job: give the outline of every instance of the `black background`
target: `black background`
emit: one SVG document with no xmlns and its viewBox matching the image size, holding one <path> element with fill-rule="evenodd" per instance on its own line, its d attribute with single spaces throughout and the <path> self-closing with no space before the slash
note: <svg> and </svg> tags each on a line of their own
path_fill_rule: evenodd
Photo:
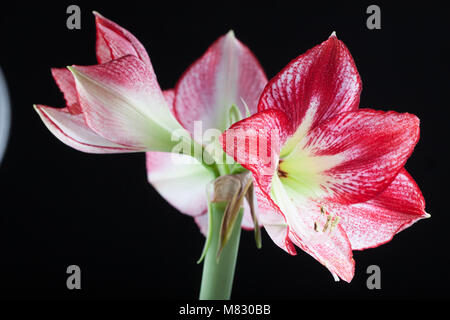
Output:
<svg viewBox="0 0 450 320">
<path fill-rule="evenodd" d="M 51 135 L 32 108 L 33 103 L 62 107 L 65 103 L 50 74 L 50 67 L 95 64 L 95 28 L 92 10 L 96 10 L 132 32 L 148 50 L 162 89 L 172 88 L 182 73 L 219 36 L 233 29 L 239 39 L 248 45 L 259 59 L 269 78 L 273 76 L 293 58 L 326 39 L 334 30 L 351 51 L 363 81 L 362 106 L 385 110 L 415 113 L 421 120 L 421 139 L 406 166 L 423 191 L 432 218 L 418 223 L 395 237 L 393 241 L 378 248 L 354 253 L 357 273 L 351 283 L 334 282 L 329 272 L 311 257 L 301 251 L 293 258 L 276 246 L 263 231 L 263 249 L 256 250 L 251 232 L 243 232 L 232 298 L 279 299 L 449 298 L 450 279 L 448 251 L 450 223 L 448 205 L 448 99 L 448 18 L 439 3 L 416 4 L 409 2 L 392 4 L 376 2 L 381 8 L 382 30 L 366 29 L 366 8 L 371 2 L 341 2 L 335 4 L 318 1 L 293 4 L 289 1 L 244 3 L 222 2 L 181 6 L 169 0 L 154 6 L 155 1 L 137 2 L 82 3 L 72 2 L 0 5 L 0 63 L 9 84 L 12 103 L 12 127 L 9 144 L 0 171 L 0 295 L 4 298 L 63 299 L 132 298 L 197 299 L 202 267 L 196 263 L 203 245 L 203 239 L 192 219 L 179 213 L 164 201 L 147 182 L 144 154 L 102 155 L 84 154 L 67 147 Z M 72 264 L 80 265 L 82 272 L 82 290 L 69 291 L 66 287 L 66 267 Z M 382 290 L 368 290 L 366 268 L 373 264 L 380 265 L 382 273 Z M 69 4 L 78 4 L 82 10 L 81 30 L 68 30 L 66 9 Z"/>
</svg>

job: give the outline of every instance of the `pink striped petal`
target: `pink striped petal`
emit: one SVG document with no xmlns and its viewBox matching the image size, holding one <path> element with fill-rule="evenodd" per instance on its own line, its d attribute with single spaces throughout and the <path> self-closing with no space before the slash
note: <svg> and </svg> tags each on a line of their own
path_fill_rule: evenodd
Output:
<svg viewBox="0 0 450 320">
<path fill-rule="evenodd" d="M 76 92 L 75 82 L 74 78 L 71 72 L 66 68 L 52 68 L 51 71 L 54 79 L 64 96 L 64 97 L 68 111 L 73 114 L 77 114 L 81 113 L 81 108 L 78 101 L 77 90 Z"/>
<path fill-rule="evenodd" d="M 257 201 L 258 215 L 259 222 L 263 225 L 268 234 L 274 242 L 277 245 L 291 255 L 296 255 L 296 249 L 290 238 L 290 229 L 284 214 L 278 206 L 273 200 L 269 193 L 265 192 L 254 176 L 254 183 L 255 193 Z"/>
<path fill-rule="evenodd" d="M 107 19 L 98 13 L 94 12 L 97 31 L 96 52 L 98 63 L 106 63 L 112 60 L 120 58 L 127 55 L 134 55 L 144 62 L 151 70 L 152 74 L 153 72 L 152 66 L 148 55 L 144 47 L 131 33 L 117 24 Z"/>
<path fill-rule="evenodd" d="M 214 175 L 199 162 L 194 158 L 186 155 L 162 152 L 146 152 L 147 176 L 149 181 L 160 194 L 174 207 L 182 213 L 193 216 L 198 216 L 207 213 L 207 187 L 214 179 Z"/>
<path fill-rule="evenodd" d="M 252 172 L 254 177 L 265 192 L 269 192 L 271 179 L 278 165 L 279 155 L 281 147 L 286 140 L 291 127 L 289 119 L 283 112 L 275 110 L 268 110 L 257 114 L 238 122 L 233 125 L 221 135 L 220 141 L 225 152 L 229 155 L 233 157 L 236 162 Z"/>
<path fill-rule="evenodd" d="M 153 73 L 149 71 L 145 64 L 134 56 L 129 55 L 100 65 L 88 66 L 73 66 L 71 70 L 74 76 L 80 104 L 88 126 L 99 135 L 118 144 L 130 146 L 134 148 L 159 151 L 171 151 L 175 143 L 171 138 L 173 132 L 182 128 L 173 116 Z"/>
<path fill-rule="evenodd" d="M 66 109 L 54 108 L 41 105 L 35 105 L 35 109 L 48 129 L 61 141 L 71 147 L 82 152 L 95 153 L 113 153 L 132 152 L 143 151 L 134 148 L 116 144 L 94 133 L 86 124 L 82 114 L 72 114 Z"/>
<path fill-rule="evenodd" d="M 262 94 L 258 107 L 258 111 L 270 109 L 277 109 L 285 112 L 293 122 L 293 137 L 282 154 L 287 154 L 298 142 L 305 135 L 321 121 L 342 112 L 356 110 L 358 107 L 360 94 L 362 86 L 360 78 L 351 55 L 345 45 L 333 34 L 328 40 L 308 51 L 291 62 L 267 84 Z"/>
<path fill-rule="evenodd" d="M 310 132 L 280 164 L 279 169 L 288 174 L 281 178 L 283 182 L 304 195 L 311 198 L 345 204 L 364 202 L 374 197 L 388 187 L 402 168 L 410 155 L 419 138 L 419 119 L 413 115 L 377 111 L 366 109 L 360 109 L 359 111 L 342 113 L 323 123 Z"/>
<path fill-rule="evenodd" d="M 403 230 L 419 220 L 430 216 L 425 211 L 425 201 L 419 188 L 413 179 L 403 168 L 393 182 L 380 194 L 374 198 L 366 202 L 355 204 L 349 206 L 336 204 L 330 204 L 326 205 L 326 210 L 330 213 L 340 217 L 342 225 L 348 236 L 354 250 L 361 250 L 376 247 L 391 240 L 395 234 Z"/>
<path fill-rule="evenodd" d="M 248 48 L 235 38 L 233 32 L 228 33 L 220 38 L 207 50 L 205 54 L 190 67 L 180 79 L 176 87 L 175 112 L 180 123 L 193 135 L 194 121 L 202 121 L 203 130 L 214 128 L 222 131 L 227 128 L 226 121 L 230 107 L 234 104 L 238 107 L 242 115 L 246 114 L 245 102 L 252 114 L 256 111 L 259 97 L 267 81 L 265 74 L 256 58 Z"/>
<path fill-rule="evenodd" d="M 288 187 L 283 185 L 278 176 L 274 176 L 271 194 L 274 200 L 283 213 L 289 226 L 289 237 L 291 241 L 303 250 L 308 253 L 330 270 L 336 279 L 340 278 L 348 282 L 350 282 L 354 274 L 354 261 L 352 257 L 352 249 L 349 241 L 343 229 L 338 225 L 332 226 L 329 217 L 321 213 L 321 205 L 304 197 Z"/>
</svg>

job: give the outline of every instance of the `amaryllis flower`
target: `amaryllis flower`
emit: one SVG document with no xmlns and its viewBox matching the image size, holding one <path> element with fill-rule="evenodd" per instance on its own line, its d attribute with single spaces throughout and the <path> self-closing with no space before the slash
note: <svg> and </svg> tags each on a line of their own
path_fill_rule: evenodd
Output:
<svg viewBox="0 0 450 320">
<path fill-rule="evenodd" d="M 354 274 L 354 262 L 351 251 L 375 247 L 392 239 L 395 234 L 428 215 L 424 210 L 425 203 L 419 188 L 403 167 L 419 138 L 419 119 L 412 114 L 358 109 L 361 89 L 361 81 L 352 57 L 346 47 L 333 33 L 328 40 L 308 51 L 291 62 L 266 85 L 258 104 L 258 113 L 233 125 L 221 138 L 224 150 L 253 173 L 255 189 L 259 208 L 259 219 L 275 243 L 291 254 L 296 254 L 295 245 L 311 255 L 329 269 L 334 276 L 349 282 Z"/>
<path fill-rule="evenodd" d="M 240 120 L 246 112 L 255 113 L 259 97 L 267 81 L 265 74 L 251 51 L 235 37 L 233 31 L 221 37 L 208 49 L 206 53 L 187 70 L 178 82 L 175 89 L 161 91 L 148 55 L 142 44 L 130 32 L 95 12 L 97 33 L 96 50 L 98 65 L 90 66 L 75 66 L 59 69 L 52 69 L 52 75 L 64 95 L 67 106 L 63 108 L 54 108 L 42 105 L 35 105 L 36 110 L 49 130 L 64 143 L 80 151 L 92 153 L 147 152 L 148 180 L 165 199 L 181 212 L 193 216 L 205 235 L 208 228 L 206 186 L 217 177 L 216 172 L 202 162 L 188 155 L 171 153 L 179 141 L 173 139 L 173 133 L 182 131 L 195 139 L 194 121 L 200 121 L 204 131 L 213 128 L 222 131 L 232 125 L 230 110 L 237 114 L 236 120 Z M 249 229 L 254 228 L 247 204 L 242 227 Z"/>
<path fill-rule="evenodd" d="M 150 60 L 144 48 L 133 35 L 114 23 L 96 13 L 97 38 L 96 51 L 98 65 L 88 66 L 76 66 L 60 69 L 52 69 L 52 75 L 64 95 L 67 105 L 64 109 L 35 105 L 36 110 L 49 130 L 64 143 L 80 151 L 95 153 L 135 152 L 153 150 L 170 152 L 176 142 L 171 139 L 173 131 L 182 129 L 181 125 L 176 121 L 156 79 Z"/>
</svg>

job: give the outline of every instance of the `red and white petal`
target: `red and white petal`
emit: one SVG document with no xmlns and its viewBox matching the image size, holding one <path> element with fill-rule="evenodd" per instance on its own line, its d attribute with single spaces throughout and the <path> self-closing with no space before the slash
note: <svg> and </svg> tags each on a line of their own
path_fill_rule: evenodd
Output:
<svg viewBox="0 0 450 320">
<path fill-rule="evenodd" d="M 134 148 L 116 144 L 94 133 L 86 124 L 82 114 L 71 114 L 66 108 L 62 109 L 39 105 L 35 105 L 35 109 L 48 129 L 61 141 L 71 147 L 82 152 L 95 153 L 113 153 L 132 152 L 143 151 Z"/>
<path fill-rule="evenodd" d="M 230 31 L 227 35 L 221 37 L 207 50 L 205 54 L 190 67 L 180 79 L 176 86 L 175 112 L 180 123 L 193 135 L 194 131 L 194 121 L 202 121 L 203 130 L 214 128 L 222 131 L 227 129 L 226 121 L 230 107 L 234 104 L 238 107 L 242 115 L 246 114 L 245 103 L 252 114 L 256 112 L 258 100 L 267 80 L 265 74 L 256 58 L 248 48 L 235 38 L 234 34 Z"/>
<path fill-rule="evenodd" d="M 134 56 L 129 55 L 100 65 L 88 66 L 74 66 L 70 68 L 74 76 L 80 104 L 88 126 L 99 135 L 118 144 L 127 145 L 139 149 L 158 151 L 170 151 L 173 147 L 172 135 L 175 130 L 183 130 L 173 116 L 153 73 L 150 72 L 143 62 Z"/>
<path fill-rule="evenodd" d="M 220 140 L 224 151 L 245 168 L 251 171 L 260 188 L 266 192 L 270 192 L 270 181 L 277 168 L 279 159 L 279 154 L 281 147 L 286 140 L 290 127 L 290 122 L 287 116 L 283 112 L 275 110 L 268 110 L 257 114 L 238 122 L 233 125 L 221 135 Z"/>
<path fill-rule="evenodd" d="M 321 121 L 342 112 L 356 110 L 359 104 L 359 99 L 362 86 L 360 78 L 352 57 L 345 45 L 333 34 L 328 40 L 311 49 L 291 62 L 267 84 L 262 94 L 258 107 L 258 111 L 270 109 L 277 109 L 285 112 L 293 122 L 293 135 L 282 154 L 287 154 L 305 135 Z"/>
<path fill-rule="evenodd" d="M 277 175 L 273 179 L 271 195 L 274 200 L 285 216 L 289 229 L 289 237 L 291 241 L 303 250 L 308 253 L 330 270 L 337 281 L 337 277 L 350 282 L 354 274 L 354 261 L 352 257 L 352 249 L 348 238 L 344 230 L 338 225 L 332 225 L 332 220 L 321 212 L 321 206 L 317 203 L 306 198 L 299 194 L 295 191 L 283 185 Z"/>
<path fill-rule="evenodd" d="M 358 111 L 342 113 L 321 124 L 310 132 L 280 164 L 279 169 L 287 173 L 287 177 L 282 177 L 282 181 L 305 196 L 322 201 L 328 201 L 346 204 L 363 202 L 373 198 L 389 186 L 402 168 L 410 155 L 419 138 L 419 120 L 415 115 L 390 112 L 384 112 L 364 109 Z"/>
<path fill-rule="evenodd" d="M 376 247 L 391 240 L 395 234 L 403 230 L 419 220 L 429 217 L 425 210 L 425 202 L 422 194 L 419 188 L 413 179 L 403 168 L 393 182 L 380 194 L 374 198 L 366 202 L 351 205 L 327 204 L 326 209 L 329 213 L 340 217 L 342 226 L 346 232 L 352 245 L 352 249 L 359 250 Z"/>
<path fill-rule="evenodd" d="M 74 78 L 71 72 L 66 68 L 52 68 L 51 71 L 54 79 L 64 96 L 66 102 L 67 110 L 73 114 L 77 114 L 81 113 L 81 109 L 79 104 L 78 99 Z"/>
<path fill-rule="evenodd" d="M 127 30 L 96 12 L 94 12 L 97 31 L 96 35 L 97 39 L 96 44 L 96 52 L 98 63 L 105 63 L 115 59 L 117 59 L 127 55 L 134 55 L 148 65 L 152 73 L 153 69 L 148 55 L 142 44 Z"/>
<path fill-rule="evenodd" d="M 208 200 L 207 197 L 207 187 L 214 179 L 214 175 L 199 162 L 194 158 L 186 155 L 162 152 L 146 152 L 147 176 L 149 181 L 162 196 L 174 207 L 182 213 L 193 216 L 198 216 L 206 213 Z"/>
<path fill-rule="evenodd" d="M 254 188 L 257 201 L 258 219 L 260 224 L 263 225 L 266 231 L 273 241 L 281 248 L 292 255 L 296 255 L 296 249 L 289 236 L 290 230 L 285 217 L 278 206 L 274 202 L 270 195 L 261 188 L 255 178 L 254 180 Z"/>
</svg>

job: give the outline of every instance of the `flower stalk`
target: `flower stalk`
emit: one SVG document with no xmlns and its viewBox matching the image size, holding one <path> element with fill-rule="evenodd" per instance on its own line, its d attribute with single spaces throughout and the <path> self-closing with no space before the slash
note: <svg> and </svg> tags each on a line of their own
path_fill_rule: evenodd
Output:
<svg viewBox="0 0 450 320">
<path fill-rule="evenodd" d="M 230 236 L 226 244 L 223 248 L 218 258 L 217 253 L 220 246 L 220 234 L 221 226 L 227 204 L 226 202 L 211 202 L 209 206 L 210 221 L 210 237 L 207 241 L 209 242 L 204 261 L 203 272 L 199 300 L 226 300 L 230 299 L 234 276 L 240 238 L 241 230 L 241 223 L 243 215 L 243 208 L 240 208 L 237 218 Z"/>
</svg>

